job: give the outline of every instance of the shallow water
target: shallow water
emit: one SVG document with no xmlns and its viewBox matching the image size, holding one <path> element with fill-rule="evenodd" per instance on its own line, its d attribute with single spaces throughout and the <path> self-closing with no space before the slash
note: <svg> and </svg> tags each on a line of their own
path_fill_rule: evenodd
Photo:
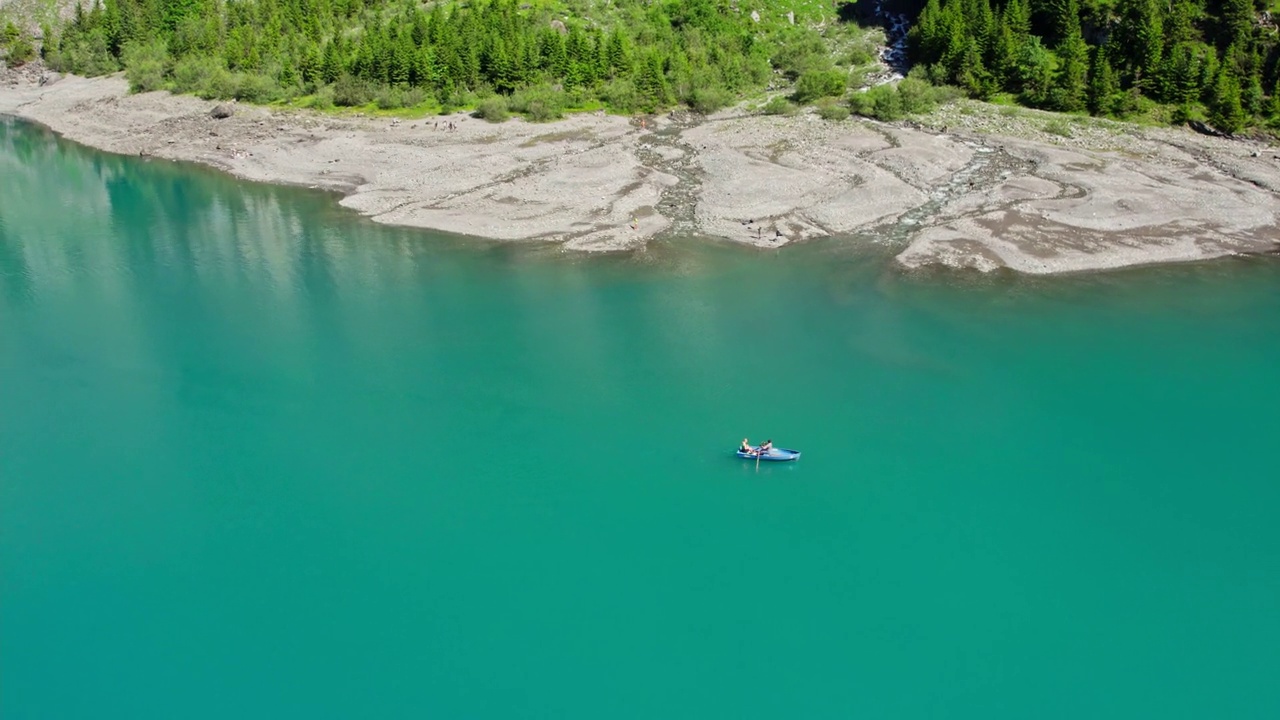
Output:
<svg viewBox="0 0 1280 720">
<path fill-rule="evenodd" d="M 695 717 L 1270 718 L 1280 715 L 1280 471 L 1280 262 L 1253 259 L 1046 280 L 896 272 L 888 248 L 841 240 L 767 253 L 674 240 L 629 257 L 578 257 L 547 248 L 497 246 L 374 226 L 313 193 L 239 183 L 199 169 L 91 153 L 30 127 L 0 124 L 0 710 L 2 718 L 318 717 L 565 718 Z M 799 463 L 755 466 L 730 454 L 743 435 L 804 451 Z"/>
</svg>

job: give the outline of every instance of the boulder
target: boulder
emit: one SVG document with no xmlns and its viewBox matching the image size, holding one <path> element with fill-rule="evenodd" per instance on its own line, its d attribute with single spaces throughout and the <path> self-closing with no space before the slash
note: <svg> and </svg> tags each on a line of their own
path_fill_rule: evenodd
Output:
<svg viewBox="0 0 1280 720">
<path fill-rule="evenodd" d="M 234 115 L 234 111 L 233 107 L 227 104 L 218 104 L 210 111 L 210 116 L 215 119 L 223 119 L 232 117 Z"/>
</svg>

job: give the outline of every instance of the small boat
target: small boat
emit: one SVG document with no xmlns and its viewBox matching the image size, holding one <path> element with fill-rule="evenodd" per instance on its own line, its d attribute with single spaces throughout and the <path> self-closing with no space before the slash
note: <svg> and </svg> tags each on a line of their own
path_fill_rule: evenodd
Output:
<svg viewBox="0 0 1280 720">
<path fill-rule="evenodd" d="M 798 460 L 801 454 L 800 451 L 790 449 L 772 448 L 768 451 L 758 455 L 754 453 L 747 452 L 740 450 L 736 451 L 737 456 L 743 459 L 782 462 Z"/>
</svg>

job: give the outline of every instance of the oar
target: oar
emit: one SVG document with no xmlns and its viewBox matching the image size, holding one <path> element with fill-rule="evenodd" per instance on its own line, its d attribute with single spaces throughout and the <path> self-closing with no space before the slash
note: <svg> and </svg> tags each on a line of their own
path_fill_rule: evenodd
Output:
<svg viewBox="0 0 1280 720">
<path fill-rule="evenodd" d="M 756 471 L 758 472 L 760 460 L 762 452 L 759 446 L 757 446 L 756 451 L 757 462 L 756 465 Z"/>
</svg>

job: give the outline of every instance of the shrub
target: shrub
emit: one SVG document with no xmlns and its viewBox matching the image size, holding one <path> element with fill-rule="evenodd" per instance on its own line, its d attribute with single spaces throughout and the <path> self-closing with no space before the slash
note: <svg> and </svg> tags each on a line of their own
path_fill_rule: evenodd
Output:
<svg viewBox="0 0 1280 720">
<path fill-rule="evenodd" d="M 700 113 L 709 114 L 729 105 L 733 102 L 733 95 L 725 88 L 713 86 L 695 87 L 687 101 L 690 107 Z"/>
<path fill-rule="evenodd" d="M 524 114 L 528 119 L 539 122 L 549 121 L 562 117 L 565 105 L 563 91 L 549 85 L 543 85 L 520 89 L 509 98 L 508 105 L 511 110 Z"/>
<path fill-rule="evenodd" d="M 828 99 L 826 102 L 819 103 L 818 108 L 818 113 L 821 118 L 831 121 L 841 121 L 849 118 L 851 112 L 848 108 Z"/>
<path fill-rule="evenodd" d="M 868 67 L 857 67 L 848 72 L 845 83 L 846 87 L 860 87 L 864 85 L 868 72 Z"/>
<path fill-rule="evenodd" d="M 1071 128 L 1065 120 L 1060 118 L 1055 118 L 1046 123 L 1043 128 L 1044 132 L 1066 138 L 1072 138 L 1072 133 Z"/>
<path fill-rule="evenodd" d="M 154 40 L 148 43 L 134 42 L 127 43 L 122 50 L 122 58 L 131 92 L 148 92 L 164 89 L 166 68 L 169 62 L 169 55 L 163 40 Z"/>
<path fill-rule="evenodd" d="M 530 101 L 526 108 L 525 113 L 529 119 L 538 122 L 545 122 L 561 118 L 563 115 L 563 107 L 553 98 L 541 98 Z"/>
<path fill-rule="evenodd" d="M 374 99 L 375 104 L 379 109 L 386 110 L 398 109 L 405 106 L 404 94 L 401 89 L 388 86 L 384 86 L 376 91 Z"/>
<path fill-rule="evenodd" d="M 1177 125 L 1185 125 L 1192 121 L 1203 121 L 1203 116 L 1198 108 L 1188 103 L 1183 103 L 1173 108 L 1170 117 L 1170 122 Z"/>
<path fill-rule="evenodd" d="M 56 70 L 63 72 L 70 72 L 90 77 L 98 76 L 116 72 L 119 68 L 114 58 L 111 54 L 104 29 L 99 28 L 86 33 L 68 33 L 62 40 L 54 57 L 49 58 L 51 66 Z"/>
<path fill-rule="evenodd" d="M 35 49 L 27 35 L 21 32 L 12 22 L 8 22 L 0 33 L 0 48 L 8 48 L 5 58 L 5 63 L 11 67 L 19 67 L 35 58 Z"/>
<path fill-rule="evenodd" d="M 509 112 L 506 100 L 500 96 L 494 96 L 481 101 L 474 112 L 472 116 L 495 123 L 499 123 L 505 121 L 509 116 Z"/>
<path fill-rule="evenodd" d="M 431 97 L 430 93 L 425 89 L 418 87 L 412 87 L 404 90 L 402 94 L 403 102 L 403 107 L 411 108 L 419 106 L 427 102 Z"/>
<path fill-rule="evenodd" d="M 5 59 L 7 64 L 12 67 L 18 67 L 34 59 L 36 54 L 34 47 L 29 39 L 25 35 L 21 35 L 9 45 L 8 52 Z"/>
<path fill-rule="evenodd" d="M 904 115 L 901 98 L 896 88 L 892 85 L 885 84 L 876 86 L 865 92 L 855 93 L 850 99 L 850 108 L 854 113 L 884 121 L 900 120 Z"/>
<path fill-rule="evenodd" d="M 904 114 L 920 114 L 930 112 L 936 105 L 934 87 L 922 80 L 908 77 L 898 83 L 897 90 Z"/>
<path fill-rule="evenodd" d="M 763 111 L 765 115 L 794 115 L 797 110 L 796 106 L 785 97 L 780 95 L 774 97 L 764 106 Z"/>
<path fill-rule="evenodd" d="M 965 97 L 964 90 L 953 85 L 930 86 L 930 93 L 936 105 L 949 105 Z"/>
<path fill-rule="evenodd" d="M 332 109 L 335 105 L 335 92 L 332 85 L 323 85 L 317 89 L 309 103 L 310 107 L 321 110 L 327 110 Z"/>
<path fill-rule="evenodd" d="M 811 70 L 802 74 L 796 84 L 795 96 L 796 102 L 807 103 L 819 98 L 839 96 L 843 94 L 847 84 L 847 76 L 844 72 L 837 70 Z"/>
<path fill-rule="evenodd" d="M 858 66 L 870 64 L 876 60 L 875 56 L 871 49 L 862 46 L 858 46 L 850 50 L 845 57 L 846 63 L 852 66 Z"/>
<path fill-rule="evenodd" d="M 259 104 L 269 103 L 279 98 L 280 90 L 274 79 L 267 76 L 254 73 L 238 73 L 234 79 L 234 88 L 232 96 L 238 100 Z"/>
<path fill-rule="evenodd" d="M 344 107 L 358 107 L 369 103 L 373 96 L 373 89 L 367 81 L 355 77 L 349 74 L 342 74 L 334 84 L 334 101 L 336 105 Z"/>
<path fill-rule="evenodd" d="M 212 58 L 190 56 L 180 59 L 175 63 L 171 73 L 174 90 L 178 92 L 185 92 L 201 94 L 207 86 L 209 79 L 219 67 L 220 63 Z"/>
<path fill-rule="evenodd" d="M 601 97 L 608 107 L 615 112 L 626 114 L 632 113 L 641 106 L 643 101 L 633 82 L 627 79 L 616 79 L 605 85 L 601 93 Z"/>
<path fill-rule="evenodd" d="M 228 69 L 219 65 L 214 68 L 199 95 L 205 99 L 230 99 L 235 97 L 238 89 L 238 80 Z"/>
<path fill-rule="evenodd" d="M 51 53 L 56 53 L 58 49 L 58 36 L 54 34 L 52 27 L 47 23 L 41 23 L 41 37 L 42 39 L 40 51 L 40 56 L 45 59 Z"/>
<path fill-rule="evenodd" d="M 793 36 L 779 46 L 771 58 L 774 67 L 781 70 L 789 77 L 794 79 L 806 72 L 826 70 L 831 64 L 826 44 L 815 31 L 797 31 Z"/>
<path fill-rule="evenodd" d="M 565 90 L 563 95 L 564 101 L 564 106 L 568 108 L 579 108 L 586 107 L 593 99 L 585 88 L 578 87 L 575 87 Z"/>
</svg>

